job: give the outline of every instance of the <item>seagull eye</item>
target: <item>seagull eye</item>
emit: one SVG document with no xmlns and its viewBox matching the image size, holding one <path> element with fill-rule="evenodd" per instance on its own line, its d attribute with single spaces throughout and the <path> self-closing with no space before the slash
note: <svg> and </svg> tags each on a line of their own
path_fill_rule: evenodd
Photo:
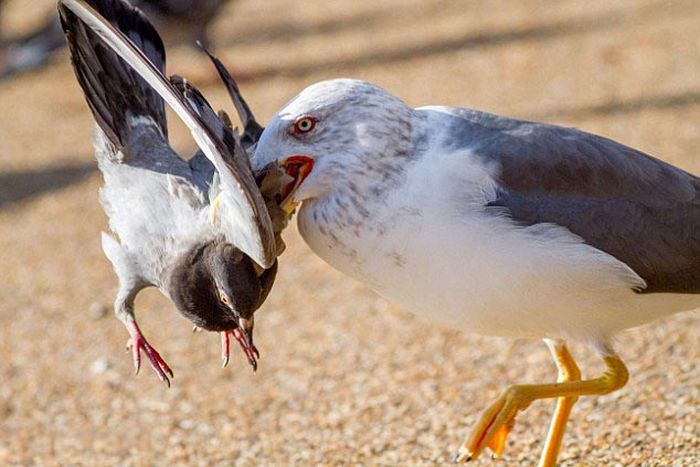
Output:
<svg viewBox="0 0 700 467">
<path fill-rule="evenodd" d="M 297 119 L 294 124 L 293 131 L 296 134 L 303 134 L 307 133 L 311 131 L 315 128 L 316 124 L 316 118 L 309 116 L 302 116 Z"/>
</svg>

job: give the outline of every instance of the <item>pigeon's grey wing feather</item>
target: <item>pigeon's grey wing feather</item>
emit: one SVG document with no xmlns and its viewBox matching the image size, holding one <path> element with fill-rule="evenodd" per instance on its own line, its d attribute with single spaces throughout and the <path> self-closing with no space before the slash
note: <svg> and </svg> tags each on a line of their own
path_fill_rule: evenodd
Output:
<svg viewBox="0 0 700 467">
<path fill-rule="evenodd" d="M 149 87 L 145 85 L 144 80 L 99 40 L 97 35 L 92 31 L 69 9 L 59 4 L 59 11 L 62 25 L 70 46 L 72 59 L 78 80 L 85 92 L 87 101 L 98 124 L 113 144 L 120 149 L 126 145 L 131 126 L 127 120 L 129 113 L 124 111 L 125 107 L 135 116 L 149 117 L 157 126 L 163 135 L 167 137 L 167 126 L 163 99 Z M 165 68 L 165 52 L 160 36 L 136 8 L 122 2 L 103 0 L 97 5 L 107 15 L 106 19 L 123 33 L 159 71 L 163 72 Z M 118 89 L 122 92 L 104 93 L 103 88 Z M 122 73 L 113 73 L 118 69 Z M 129 12 L 122 11 L 129 8 Z"/>
<path fill-rule="evenodd" d="M 214 64 L 222 80 L 226 86 L 230 96 L 233 102 L 244 129 L 241 139 L 241 143 L 247 152 L 258 141 L 264 129 L 257 121 L 254 116 L 247 103 L 243 98 L 237 84 L 221 61 L 202 46 L 202 47 Z"/>
<path fill-rule="evenodd" d="M 209 197 L 209 190 L 213 181 L 214 174 L 216 173 L 216 169 L 211 162 L 201 150 L 198 150 L 190 159 L 188 163 L 192 174 L 192 181 L 200 190 L 203 194 Z"/>
<path fill-rule="evenodd" d="M 199 90 L 184 78 L 177 75 L 170 76 L 170 81 L 180 92 L 190 105 L 211 128 L 215 129 L 217 133 L 222 139 L 231 137 L 230 133 L 221 127 L 222 123 Z M 214 174 L 216 170 L 212 162 L 207 157 L 200 148 L 189 161 L 189 166 L 192 172 L 192 180 L 208 198 L 209 196 L 209 190 L 214 180 Z M 215 189 L 217 195 L 221 188 L 217 186 Z M 222 153 L 222 157 L 226 158 L 229 153 Z M 233 164 L 232 160 L 226 163 Z M 228 143 L 232 145 L 236 143 L 232 142 Z"/>
<path fill-rule="evenodd" d="M 175 88 L 180 92 L 182 97 L 186 100 L 190 107 L 213 133 L 218 137 L 228 150 L 221 153 L 222 158 L 228 166 L 235 167 L 240 164 L 247 164 L 247 158 L 241 158 L 233 157 L 235 153 L 235 148 L 238 143 L 233 133 L 229 127 L 214 111 L 206 99 L 197 88 L 184 78 L 177 75 L 170 76 L 170 81 Z"/>
<path fill-rule="evenodd" d="M 552 223 L 565 227 L 582 238 L 587 243 L 621 260 L 646 281 L 648 287 L 641 292 L 700 293 L 700 179 L 669 164 L 611 140 L 574 129 L 508 119 L 470 110 L 453 110 L 445 122 L 448 132 L 445 144 L 457 147 L 468 147 L 484 161 L 497 167 L 497 197 L 489 205 L 507 209 L 514 219 L 525 224 Z"/>
<path fill-rule="evenodd" d="M 238 143 L 230 157 L 235 161 L 235 166 L 228 163 L 221 154 L 232 151 L 223 139 L 194 111 L 176 88 L 165 78 L 160 70 L 150 62 L 147 56 L 93 9 L 85 0 L 61 0 L 62 5 L 71 10 L 115 52 L 135 70 L 172 108 L 188 127 L 198 145 L 212 162 L 220 176 L 223 190 L 218 218 L 223 232 L 229 241 L 238 247 L 265 269 L 273 264 L 276 254 L 275 241 L 271 221 L 261 194 L 257 188 L 252 173 L 247 168 L 247 157 Z"/>
<path fill-rule="evenodd" d="M 191 174 L 187 163 L 174 152 L 167 142 L 167 124 L 163 99 L 125 62 L 101 42 L 98 36 L 73 14 L 70 10 L 59 4 L 61 23 L 67 38 L 74 70 L 87 102 L 101 131 L 97 133 L 97 138 L 106 137 L 109 144 L 99 146 L 105 150 L 95 151 L 102 170 L 109 170 L 105 161 L 128 165 L 155 172 L 189 178 Z M 105 13 L 112 24 L 122 29 L 124 34 L 162 71 L 165 66 L 165 53 L 160 37 L 140 11 L 124 2 L 112 0 L 92 0 L 92 4 Z"/>
</svg>

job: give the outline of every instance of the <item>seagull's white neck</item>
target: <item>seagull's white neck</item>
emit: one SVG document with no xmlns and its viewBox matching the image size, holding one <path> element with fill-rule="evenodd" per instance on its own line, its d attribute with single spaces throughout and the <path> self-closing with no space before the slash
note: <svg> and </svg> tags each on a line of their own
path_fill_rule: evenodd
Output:
<svg viewBox="0 0 700 467">
<path fill-rule="evenodd" d="M 400 103 L 392 112 L 393 119 L 384 126 L 357 126 L 353 129 L 356 143 L 341 153 L 324 153 L 317 161 L 312 173 L 299 189 L 300 199 L 304 200 L 299 213 L 300 228 L 314 226 L 331 243 L 338 243 L 336 237 L 339 232 L 360 235 L 361 231 L 374 229 L 375 215 L 385 203 L 389 193 L 404 182 L 407 169 L 420 157 L 425 139 L 421 137 L 423 130 L 420 119 L 414 110 Z M 306 192 L 306 184 L 311 188 Z"/>
</svg>

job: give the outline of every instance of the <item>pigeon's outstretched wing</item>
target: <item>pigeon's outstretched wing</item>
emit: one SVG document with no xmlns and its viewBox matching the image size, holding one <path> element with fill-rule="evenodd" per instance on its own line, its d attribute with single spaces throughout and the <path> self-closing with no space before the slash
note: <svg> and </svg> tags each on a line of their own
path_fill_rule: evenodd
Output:
<svg viewBox="0 0 700 467">
<path fill-rule="evenodd" d="M 155 125 L 167 142 L 167 124 L 163 99 L 145 83 L 137 74 L 121 63 L 119 57 L 101 43 L 94 33 L 65 8 L 59 8 L 59 13 L 64 31 L 67 37 L 76 76 L 85 94 L 87 102 L 97 123 L 110 141 L 119 150 L 125 149 L 131 153 L 138 148 L 129 145 L 136 122 L 128 121 L 135 118 L 148 121 L 148 125 Z M 99 5 L 110 14 L 110 19 L 148 59 L 156 69 L 165 72 L 165 51 L 160 37 L 151 24 L 137 9 L 128 4 L 111 0 L 102 0 Z"/>
<path fill-rule="evenodd" d="M 214 165 L 220 177 L 222 192 L 219 200 L 217 221 L 228 241 L 237 246 L 263 268 L 268 268 L 273 264 L 276 256 L 275 238 L 269 214 L 249 166 L 248 159 L 243 149 L 225 125 L 214 127 L 194 109 L 181 93 L 162 73 L 143 52 L 92 7 L 97 0 L 60 0 L 60 5 L 68 9 L 98 35 L 106 45 L 118 55 L 161 96 L 189 128 L 197 144 Z"/>
</svg>

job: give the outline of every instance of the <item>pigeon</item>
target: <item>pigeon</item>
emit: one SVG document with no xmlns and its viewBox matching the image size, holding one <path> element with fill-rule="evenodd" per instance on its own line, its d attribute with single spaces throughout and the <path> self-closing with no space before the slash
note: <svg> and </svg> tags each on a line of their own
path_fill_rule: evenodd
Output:
<svg viewBox="0 0 700 467">
<path fill-rule="evenodd" d="M 622 144 L 575 129 L 513 119 L 469 109 L 440 106 L 411 108 L 385 89 L 357 79 L 333 79 L 311 85 L 283 106 L 263 130 L 253 153 L 253 168 L 277 163 L 292 180 L 281 188 L 282 206 L 289 213 L 297 211 L 298 230 L 311 249 L 331 266 L 363 283 L 381 295 L 428 320 L 458 330 L 496 336 L 544 339 L 559 369 L 558 383 L 511 386 L 486 410 L 455 456 L 456 461 L 474 460 L 487 448 L 500 457 L 517 415 L 536 399 L 558 399 L 539 465 L 555 466 L 570 410 L 579 396 L 606 394 L 624 387 L 628 379 L 627 367 L 612 345 L 613 336 L 620 331 L 700 306 L 700 178 Z M 584 380 L 565 343 L 575 339 L 592 345 L 602 357 L 607 369 L 600 377 Z"/>
<path fill-rule="evenodd" d="M 128 344 L 138 373 L 143 350 L 158 377 L 169 385 L 174 373 L 140 331 L 134 312 L 134 299 L 140 290 L 153 286 L 173 302 L 178 311 L 197 327 L 221 333 L 223 366 L 228 363 L 230 335 L 236 338 L 253 368 L 257 368 L 258 351 L 253 343 L 254 313 L 266 299 L 276 276 L 278 256 L 283 248 L 278 234 L 284 227 L 284 215 L 272 215 L 277 220 L 274 226 L 269 210 L 279 209 L 278 204 L 263 197 L 239 137 L 224 113 L 216 114 L 198 90 L 183 78 L 175 76 L 169 80 L 164 77 L 165 53 L 161 38 L 140 10 L 121 0 L 63 0 L 58 7 L 76 76 L 97 124 L 94 137 L 95 155 L 105 182 L 100 192 L 100 201 L 109 218 L 110 233 L 102 233 L 102 246 L 120 281 L 114 311 L 130 333 Z M 189 128 L 201 150 L 189 160 L 181 159 L 169 145 L 165 108 L 166 101 Z M 102 35 L 107 35 L 143 62 L 167 91 L 165 100 L 122 59 L 105 44 Z M 257 174 L 260 182 L 265 180 L 265 170 Z M 249 130 L 255 127 L 248 121 Z"/>
</svg>

